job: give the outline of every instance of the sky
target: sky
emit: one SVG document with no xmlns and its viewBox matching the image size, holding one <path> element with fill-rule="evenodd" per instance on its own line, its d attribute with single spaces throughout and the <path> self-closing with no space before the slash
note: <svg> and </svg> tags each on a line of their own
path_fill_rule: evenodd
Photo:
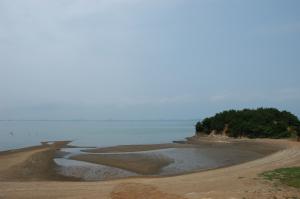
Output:
<svg viewBox="0 0 300 199">
<path fill-rule="evenodd" d="M 0 119 L 136 119 L 140 120 L 153 119 L 199 119 L 227 109 L 235 109 L 265 107 L 274 107 L 292 112 L 300 117 L 300 1 L 294 0 L 151 0 L 0 0 Z"/>
</svg>

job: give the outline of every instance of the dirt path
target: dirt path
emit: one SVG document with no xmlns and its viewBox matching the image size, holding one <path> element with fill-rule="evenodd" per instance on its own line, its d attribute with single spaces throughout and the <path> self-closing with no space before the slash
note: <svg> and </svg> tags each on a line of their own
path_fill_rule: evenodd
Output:
<svg viewBox="0 0 300 199">
<path fill-rule="evenodd" d="M 266 199 L 300 197 L 300 190 L 284 186 L 276 187 L 272 183 L 262 179 L 258 176 L 261 172 L 281 167 L 300 166 L 300 143 L 281 140 L 257 140 L 253 142 L 263 142 L 282 145 L 287 148 L 263 158 L 242 164 L 225 168 L 196 173 L 178 176 L 161 178 L 142 178 L 128 179 L 100 182 L 66 182 L 44 181 L 17 182 L 11 181 L 4 181 L 0 182 L 0 198 L 22 198 L 26 199 L 45 198 L 72 198 L 123 199 L 195 199 L 214 198 L 218 199 L 251 198 L 268 198 Z M 38 150 L 17 153 L 10 157 L 0 158 L 0 168 L 9 168 L 13 164 L 19 164 L 38 152 Z M 2 162 L 9 161 L 8 165 Z M 3 170 L 0 169 L 0 177 Z"/>
</svg>

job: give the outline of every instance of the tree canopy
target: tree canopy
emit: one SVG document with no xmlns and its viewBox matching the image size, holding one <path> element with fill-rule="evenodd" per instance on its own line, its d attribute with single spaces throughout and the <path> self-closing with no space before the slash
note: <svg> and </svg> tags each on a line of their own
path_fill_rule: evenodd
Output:
<svg viewBox="0 0 300 199">
<path fill-rule="evenodd" d="M 196 124 L 196 133 L 202 133 L 209 134 L 213 131 L 217 134 L 225 133 L 227 135 L 231 137 L 238 137 L 261 138 L 284 138 L 292 136 L 294 134 L 300 135 L 300 122 L 298 118 L 290 112 L 286 111 L 280 111 L 275 108 L 259 108 L 257 109 L 229 110 L 218 113 L 215 116 L 206 118 Z"/>
</svg>

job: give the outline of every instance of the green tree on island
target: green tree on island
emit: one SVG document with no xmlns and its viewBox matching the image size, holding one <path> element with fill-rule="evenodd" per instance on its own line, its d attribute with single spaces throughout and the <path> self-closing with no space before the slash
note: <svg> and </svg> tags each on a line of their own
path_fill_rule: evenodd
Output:
<svg viewBox="0 0 300 199">
<path fill-rule="evenodd" d="M 215 116 L 206 118 L 196 124 L 196 133 L 198 134 L 202 133 L 207 134 L 214 132 L 217 134 L 221 134 L 223 133 L 231 137 L 238 137 L 261 138 L 285 138 L 293 136 L 298 136 L 298 140 L 300 136 L 300 122 L 298 118 L 290 112 L 284 111 L 280 111 L 274 108 L 259 108 L 257 109 L 229 110 L 218 113 Z"/>
</svg>

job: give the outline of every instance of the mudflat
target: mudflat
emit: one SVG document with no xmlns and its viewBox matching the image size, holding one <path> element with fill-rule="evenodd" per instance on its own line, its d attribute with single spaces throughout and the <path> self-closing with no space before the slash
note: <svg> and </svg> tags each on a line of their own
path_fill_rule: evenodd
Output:
<svg viewBox="0 0 300 199">
<path fill-rule="evenodd" d="M 254 144 L 245 140 L 239 140 L 239 142 L 232 141 L 230 142 L 213 142 L 194 140 L 194 142 L 189 144 L 181 144 L 171 143 L 167 144 L 137 145 L 125 145 L 84 150 L 85 153 L 79 155 L 71 156 L 70 159 L 88 162 L 127 170 L 135 173 L 139 175 L 157 175 L 161 176 L 182 174 L 187 173 L 233 165 L 256 159 L 272 153 L 279 150 L 280 146 L 256 143 Z M 172 149 L 172 151 L 166 151 L 161 149 Z M 169 164 L 171 166 L 166 168 Z"/>
</svg>

